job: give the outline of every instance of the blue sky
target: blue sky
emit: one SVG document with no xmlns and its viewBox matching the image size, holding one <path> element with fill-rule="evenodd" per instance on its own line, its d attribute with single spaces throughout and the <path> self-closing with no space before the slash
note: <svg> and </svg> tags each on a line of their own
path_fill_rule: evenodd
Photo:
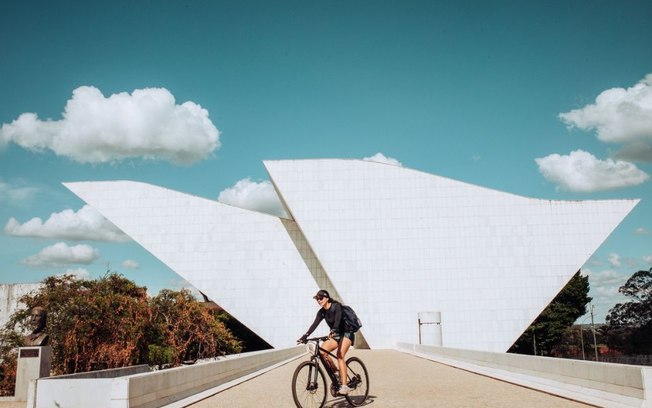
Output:
<svg viewBox="0 0 652 408">
<path fill-rule="evenodd" d="M 187 193 L 271 212 L 279 210 L 261 162 L 265 159 L 358 158 L 393 159 L 411 168 L 528 197 L 575 200 L 641 197 L 642 201 L 582 269 L 590 278 L 597 322 L 621 298 L 616 291 L 634 271 L 652 268 L 652 28 L 650 1 L 339 2 L 169 1 L 56 2 L 11 0 L 0 3 L 0 224 L 0 283 L 37 282 L 49 275 L 70 272 L 83 277 L 99 277 L 110 267 L 154 292 L 184 286 L 183 280 L 134 243 L 129 241 L 60 183 L 64 182 L 123 179 L 143 181 Z"/>
</svg>

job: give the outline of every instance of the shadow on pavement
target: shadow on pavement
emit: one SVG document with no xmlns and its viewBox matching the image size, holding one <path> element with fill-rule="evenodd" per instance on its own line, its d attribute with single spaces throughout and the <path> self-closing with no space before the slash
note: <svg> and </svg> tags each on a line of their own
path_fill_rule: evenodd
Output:
<svg viewBox="0 0 652 408">
<path fill-rule="evenodd" d="M 348 408 L 352 407 L 344 397 L 338 397 L 331 400 L 326 401 L 324 408 Z M 367 399 L 363 404 L 358 406 L 364 407 L 371 405 L 374 401 L 376 397 L 375 395 L 369 395 Z"/>
</svg>

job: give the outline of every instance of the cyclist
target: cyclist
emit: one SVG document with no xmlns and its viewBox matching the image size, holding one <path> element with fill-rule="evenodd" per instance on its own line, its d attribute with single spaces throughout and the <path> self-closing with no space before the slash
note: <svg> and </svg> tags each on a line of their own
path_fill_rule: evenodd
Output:
<svg viewBox="0 0 652 408">
<path fill-rule="evenodd" d="M 342 379 L 346 380 L 347 376 L 347 371 L 345 359 L 346 354 L 350 347 L 354 343 L 355 336 L 353 332 L 345 331 L 344 320 L 342 316 L 342 308 L 340 303 L 331 298 L 328 291 L 320 289 L 314 297 L 321 308 L 318 311 L 315 320 L 308 330 L 297 342 L 304 343 L 307 338 L 317 327 L 324 318 L 330 328 L 329 339 L 323 343 L 322 348 L 329 353 L 337 347 L 337 357 L 339 368 L 340 383 L 338 392 L 343 395 L 348 394 L 351 390 L 347 385 L 341 383 Z M 333 370 L 337 374 L 338 370 L 329 355 L 324 350 L 321 353 L 325 360 Z"/>
</svg>

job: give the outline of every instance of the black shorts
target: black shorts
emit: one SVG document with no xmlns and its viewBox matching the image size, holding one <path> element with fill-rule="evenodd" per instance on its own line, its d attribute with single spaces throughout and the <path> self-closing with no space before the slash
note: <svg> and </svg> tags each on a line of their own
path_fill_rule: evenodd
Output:
<svg viewBox="0 0 652 408">
<path fill-rule="evenodd" d="M 344 332 L 340 333 L 336 333 L 332 338 L 338 342 L 340 342 L 341 339 L 345 337 L 351 340 L 352 345 L 353 344 L 355 340 L 355 333 L 353 332 Z"/>
</svg>

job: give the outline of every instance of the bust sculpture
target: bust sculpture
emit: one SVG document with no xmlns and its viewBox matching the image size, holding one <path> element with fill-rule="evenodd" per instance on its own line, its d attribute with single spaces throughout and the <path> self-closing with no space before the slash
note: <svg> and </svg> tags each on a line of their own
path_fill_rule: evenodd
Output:
<svg viewBox="0 0 652 408">
<path fill-rule="evenodd" d="M 30 324 L 33 329 L 33 332 L 24 337 L 24 346 L 44 346 L 48 345 L 49 337 L 45 330 L 47 318 L 47 311 L 43 307 L 37 306 L 31 310 Z"/>
</svg>

